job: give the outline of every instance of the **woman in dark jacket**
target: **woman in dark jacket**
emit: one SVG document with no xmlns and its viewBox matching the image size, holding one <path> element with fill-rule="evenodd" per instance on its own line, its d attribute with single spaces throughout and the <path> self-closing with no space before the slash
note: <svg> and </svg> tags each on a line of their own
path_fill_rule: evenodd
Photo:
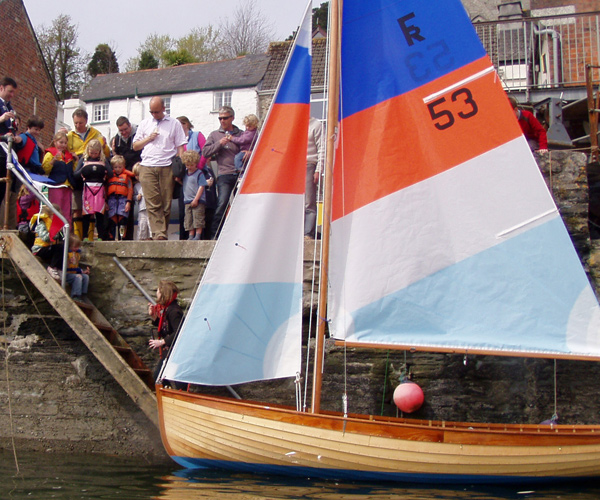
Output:
<svg viewBox="0 0 600 500">
<path fill-rule="evenodd" d="M 155 326 L 158 326 L 158 339 L 149 339 L 149 347 L 160 350 L 160 360 L 154 371 L 154 378 L 156 380 L 161 371 L 162 365 L 169 349 L 175 340 L 183 317 L 183 311 L 177 302 L 178 288 L 172 281 L 165 280 L 161 280 L 158 285 L 156 294 L 157 300 L 157 305 L 148 304 L 148 312 L 152 319 Z"/>
</svg>

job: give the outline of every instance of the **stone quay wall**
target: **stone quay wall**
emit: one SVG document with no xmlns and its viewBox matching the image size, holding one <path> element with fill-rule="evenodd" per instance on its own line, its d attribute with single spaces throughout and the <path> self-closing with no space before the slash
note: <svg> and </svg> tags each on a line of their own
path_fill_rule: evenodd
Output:
<svg viewBox="0 0 600 500">
<path fill-rule="evenodd" d="M 11 449 L 14 437 L 17 450 L 86 451 L 144 457 L 148 461 L 165 460 L 158 432 L 39 293 L 4 259 L 2 263 L 3 330 L 0 358 L 6 367 L 0 381 L 0 449 Z M 482 422 L 537 423 L 558 413 L 561 423 L 600 423 L 600 400 L 594 382 L 600 374 L 599 363 L 469 355 L 433 354 L 341 348 L 327 341 L 322 408 L 341 411 L 343 391 L 347 390 L 350 413 L 397 414 L 390 397 L 402 373 L 407 371 L 425 392 L 425 405 L 410 417 L 415 418 Z M 171 279 L 179 285 L 182 305 L 187 305 L 214 246 L 213 242 L 170 242 L 98 242 L 84 245 L 84 259 L 92 268 L 89 298 L 150 366 L 156 363 L 156 353 L 147 348 L 152 329 L 147 313 L 147 301 L 118 268 L 113 258 L 117 258 L 152 296 L 160 279 Z M 600 273 L 598 252 L 590 242 L 587 226 L 587 202 L 586 157 L 582 153 L 554 151 L 535 157 L 558 205 L 586 271 L 597 292 Z M 295 392 L 293 380 L 248 384 L 235 388 L 244 398 L 294 404 Z M 314 245 L 306 243 L 304 314 L 307 326 L 311 315 L 313 261 Z M 557 397 L 555 406 L 554 395 L 555 380 Z M 318 323 L 313 313 L 312 324 Z"/>
</svg>

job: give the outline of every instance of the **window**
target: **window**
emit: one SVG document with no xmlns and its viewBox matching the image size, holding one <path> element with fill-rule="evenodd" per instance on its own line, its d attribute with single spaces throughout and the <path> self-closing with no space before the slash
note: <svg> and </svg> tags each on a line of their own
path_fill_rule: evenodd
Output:
<svg viewBox="0 0 600 500">
<path fill-rule="evenodd" d="M 224 92 L 214 92 L 213 97 L 213 111 L 217 112 L 223 106 L 231 106 L 232 96 L 232 91 L 226 91 Z"/>
<path fill-rule="evenodd" d="M 109 121 L 109 106 L 108 102 L 103 104 L 93 104 L 93 122 L 104 122 Z"/>
<path fill-rule="evenodd" d="M 169 115 L 171 114 L 171 97 L 164 97 L 163 99 L 165 107 L 165 113 Z"/>
<path fill-rule="evenodd" d="M 326 97 L 324 93 L 311 93 L 310 100 L 310 112 L 311 116 L 316 118 L 323 122 L 326 120 L 327 108 L 327 102 Z"/>
</svg>

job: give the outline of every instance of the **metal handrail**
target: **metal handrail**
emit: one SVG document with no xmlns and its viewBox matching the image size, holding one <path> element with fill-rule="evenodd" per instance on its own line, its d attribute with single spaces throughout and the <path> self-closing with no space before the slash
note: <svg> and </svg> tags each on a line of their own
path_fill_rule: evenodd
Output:
<svg viewBox="0 0 600 500">
<path fill-rule="evenodd" d="M 7 184 L 10 184 L 10 178 L 9 173 L 15 175 L 22 183 L 26 185 L 28 190 L 35 195 L 38 200 L 44 205 L 48 206 L 54 215 L 58 217 L 64 224 L 64 228 L 63 261 L 61 277 L 61 285 L 64 290 L 66 287 L 66 277 L 69 245 L 70 229 L 70 224 L 64 215 L 54 208 L 52 204 L 36 186 L 16 168 L 13 162 L 13 154 L 12 147 L 14 138 L 11 134 L 4 137 L 8 145 L 7 158 Z M 8 206 L 9 200 L 7 199 L 5 203 L 5 211 L 8 212 Z"/>
</svg>

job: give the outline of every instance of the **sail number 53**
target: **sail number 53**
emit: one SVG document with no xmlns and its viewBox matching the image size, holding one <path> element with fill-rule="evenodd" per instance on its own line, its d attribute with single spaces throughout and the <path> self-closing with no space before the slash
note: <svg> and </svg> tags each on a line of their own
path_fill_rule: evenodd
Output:
<svg viewBox="0 0 600 500">
<path fill-rule="evenodd" d="M 454 113 L 448 109 L 446 97 L 440 98 L 428 104 L 427 105 L 431 118 L 434 122 L 435 127 L 440 130 L 444 130 L 449 128 L 455 124 L 455 114 L 462 119 L 468 119 L 474 116 L 478 113 L 478 108 L 470 90 L 467 88 L 461 88 L 452 93 L 450 97 L 451 101 L 460 103 L 462 107 L 460 111 Z"/>
</svg>

